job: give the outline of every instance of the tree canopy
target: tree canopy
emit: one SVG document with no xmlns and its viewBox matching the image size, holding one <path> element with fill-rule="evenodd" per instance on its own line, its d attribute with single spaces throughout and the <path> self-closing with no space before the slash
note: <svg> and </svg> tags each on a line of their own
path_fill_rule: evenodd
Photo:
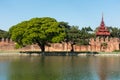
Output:
<svg viewBox="0 0 120 80">
<path fill-rule="evenodd" d="M 80 31 L 78 27 L 79 26 L 73 26 L 68 30 L 67 35 L 67 41 L 71 43 L 71 47 L 72 47 L 71 51 L 74 51 L 73 45 L 75 44 L 79 44 L 80 42 Z"/>
<path fill-rule="evenodd" d="M 0 29 L 0 39 L 3 38 L 7 38 L 8 36 L 8 32 Z"/>
<path fill-rule="evenodd" d="M 94 31 L 90 28 L 92 27 L 83 27 L 80 31 L 80 35 L 81 33 L 80 38 L 80 44 L 83 45 L 89 45 L 89 39 L 95 36 L 94 35 L 94 34 L 90 32 Z"/>
<path fill-rule="evenodd" d="M 9 30 L 10 35 L 13 41 L 14 41 L 19 45 L 22 47 L 23 46 L 31 44 L 38 44 L 38 45 L 41 49 L 43 53 L 45 50 L 45 45 L 49 45 L 47 44 L 52 43 L 59 42 L 64 39 L 65 35 L 65 28 L 62 26 L 61 26 L 59 22 L 58 22 L 53 18 L 48 17 L 45 17 L 41 18 L 33 18 L 27 21 L 22 21 L 24 22 L 19 23 L 16 25 L 12 26 Z"/>
<path fill-rule="evenodd" d="M 89 40 L 90 38 L 95 36 L 95 34 L 91 32 L 93 32 L 94 31 L 90 28 L 92 27 L 83 27 L 80 31 L 79 26 L 71 26 L 67 23 L 65 22 L 61 22 L 60 24 L 65 27 L 65 31 L 66 35 L 64 39 L 64 42 L 72 44 L 71 45 L 71 49 L 72 47 L 71 51 L 74 51 L 73 45 L 77 44 L 78 45 L 89 45 Z"/>
<path fill-rule="evenodd" d="M 115 37 L 120 38 L 120 29 L 117 27 L 108 27 L 109 30 L 111 35 L 109 36 L 111 37 Z"/>
</svg>

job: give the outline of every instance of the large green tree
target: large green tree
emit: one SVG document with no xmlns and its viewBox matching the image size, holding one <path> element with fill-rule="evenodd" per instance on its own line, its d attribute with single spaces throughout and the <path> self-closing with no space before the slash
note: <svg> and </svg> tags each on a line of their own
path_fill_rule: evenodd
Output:
<svg viewBox="0 0 120 80">
<path fill-rule="evenodd" d="M 75 44 L 79 44 L 80 42 L 80 31 L 78 27 L 79 26 L 72 26 L 71 28 L 67 30 L 67 34 L 66 38 L 69 43 L 71 44 L 71 48 L 72 48 L 71 51 L 74 51 L 74 47 L 73 47 Z"/>
<path fill-rule="evenodd" d="M 83 45 L 89 45 L 89 39 L 93 37 L 94 37 L 93 30 L 92 31 L 91 27 L 83 27 L 80 31 L 80 44 Z"/>
<path fill-rule="evenodd" d="M 71 45 L 71 51 L 74 51 L 73 45 L 76 45 L 74 44 L 79 45 L 89 45 L 89 38 L 94 37 L 93 30 L 92 31 L 91 27 L 84 27 L 80 30 L 78 26 L 73 26 L 67 25 L 69 24 L 65 22 L 61 22 L 61 25 L 65 27 L 66 36 L 65 37 L 64 42 L 72 44 Z"/>
<path fill-rule="evenodd" d="M 61 24 L 60 26 L 60 22 L 58 22 L 53 18 L 48 17 L 45 17 L 41 18 L 33 18 L 27 21 L 22 21 L 24 22 L 19 23 L 16 25 L 12 26 L 9 30 L 9 32 L 13 41 L 15 41 L 18 45 L 22 47 L 23 46 L 31 44 L 38 44 L 38 45 L 41 49 L 43 53 L 45 50 L 45 45 L 49 45 L 47 44 L 52 43 L 59 42 L 64 39 L 65 35 L 65 29 Z"/>
</svg>

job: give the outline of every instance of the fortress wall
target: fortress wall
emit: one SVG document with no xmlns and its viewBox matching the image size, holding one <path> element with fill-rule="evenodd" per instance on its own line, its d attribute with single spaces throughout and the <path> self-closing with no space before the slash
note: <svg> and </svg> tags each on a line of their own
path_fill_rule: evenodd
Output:
<svg viewBox="0 0 120 80">
<path fill-rule="evenodd" d="M 102 51 L 107 52 L 111 52 L 115 50 L 119 50 L 119 39 L 117 38 L 104 38 L 106 39 L 102 38 L 95 38 L 97 39 L 91 38 L 89 44 L 91 45 L 85 45 L 87 46 L 83 45 L 74 45 L 74 50 L 77 51 L 95 51 L 99 52 Z M 15 49 L 15 42 L 14 42 L 10 39 L 1 39 L 0 44 L 0 51 L 40 51 L 40 50 L 39 46 L 35 44 L 33 45 L 29 45 L 25 47 L 19 49 Z M 52 46 L 46 46 L 45 51 L 71 51 L 71 45 L 72 44 L 68 43 L 62 42 L 64 43 L 55 43 L 50 45 Z M 105 42 L 106 44 L 107 42 L 107 47 L 105 48 L 101 47 L 101 44 Z"/>
</svg>

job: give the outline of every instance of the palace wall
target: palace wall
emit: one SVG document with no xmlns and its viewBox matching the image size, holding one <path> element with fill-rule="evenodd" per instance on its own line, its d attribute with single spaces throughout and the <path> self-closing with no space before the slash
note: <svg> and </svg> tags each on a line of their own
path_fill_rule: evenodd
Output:
<svg viewBox="0 0 120 80">
<path fill-rule="evenodd" d="M 120 45 L 119 40 L 118 38 L 107 38 L 109 37 L 105 38 L 101 38 L 97 37 L 98 38 L 93 39 L 95 38 L 91 38 L 89 44 L 91 44 L 86 46 L 84 45 L 74 45 L 74 51 L 91 51 L 102 52 L 100 51 L 107 52 L 111 52 L 115 50 L 119 50 L 119 43 Z M 33 45 L 29 45 L 25 47 L 19 49 L 15 49 L 15 42 L 14 42 L 10 39 L 1 39 L 0 42 L 0 51 L 40 51 L 40 50 L 39 46 L 35 44 Z M 71 47 L 70 43 L 66 43 L 62 42 L 64 43 L 55 43 L 50 45 L 52 46 L 46 46 L 45 51 L 71 51 Z M 108 45 L 106 46 L 102 46 L 103 43 L 105 43 Z"/>
</svg>

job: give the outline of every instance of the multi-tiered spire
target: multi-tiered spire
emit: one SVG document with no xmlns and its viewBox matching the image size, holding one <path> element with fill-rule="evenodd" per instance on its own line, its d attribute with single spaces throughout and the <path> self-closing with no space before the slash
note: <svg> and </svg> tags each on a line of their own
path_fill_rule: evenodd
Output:
<svg viewBox="0 0 120 80">
<path fill-rule="evenodd" d="M 108 30 L 106 26 L 105 28 L 104 18 L 103 17 L 103 13 L 102 16 L 102 20 L 100 26 L 99 25 L 98 29 L 96 33 L 96 36 L 110 36 L 110 32 Z"/>
</svg>

